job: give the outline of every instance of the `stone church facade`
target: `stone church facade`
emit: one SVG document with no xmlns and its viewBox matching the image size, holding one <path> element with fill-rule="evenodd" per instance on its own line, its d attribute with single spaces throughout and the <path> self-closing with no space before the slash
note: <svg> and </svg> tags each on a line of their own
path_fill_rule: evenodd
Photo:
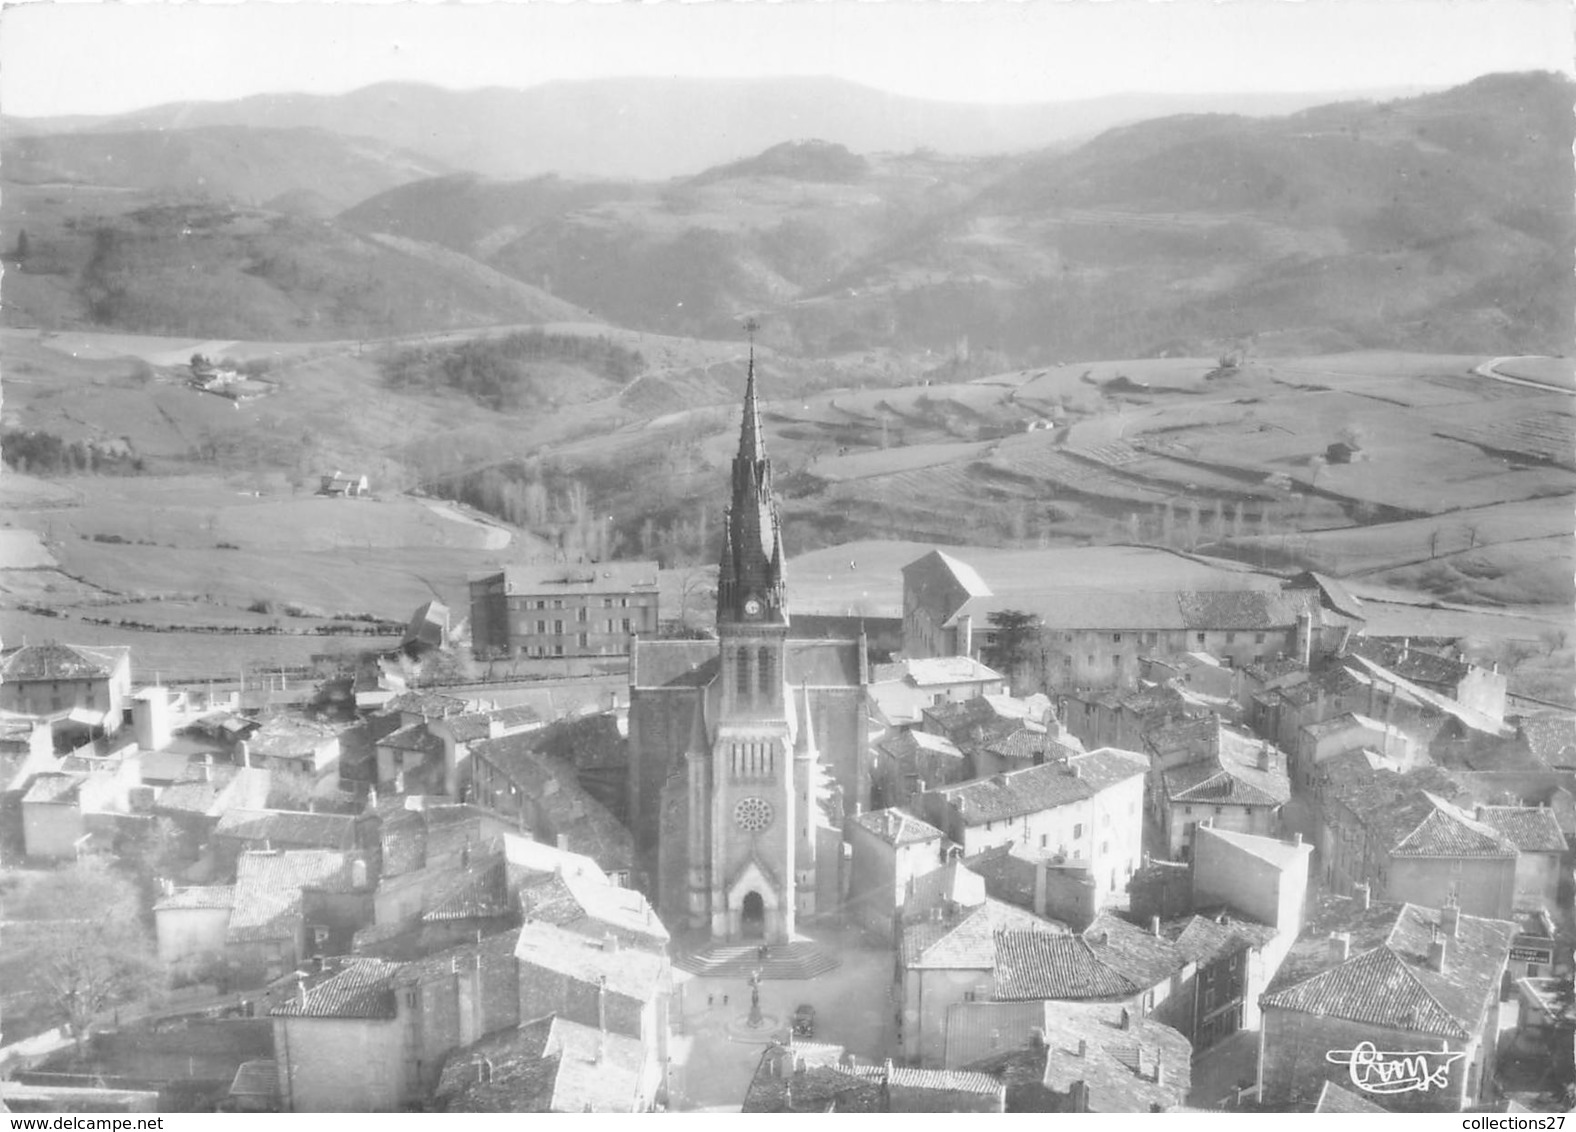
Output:
<svg viewBox="0 0 1576 1132">
<path fill-rule="evenodd" d="M 843 876 L 842 814 L 868 797 L 866 690 L 868 666 L 864 640 L 795 640 L 791 633 L 780 522 L 760 420 L 752 349 L 747 379 L 739 450 L 734 460 L 719 568 L 716 641 L 635 641 L 631 657 L 629 807 L 639 855 L 665 922 L 720 940 L 787 941 L 800 921 L 838 908 Z"/>
</svg>

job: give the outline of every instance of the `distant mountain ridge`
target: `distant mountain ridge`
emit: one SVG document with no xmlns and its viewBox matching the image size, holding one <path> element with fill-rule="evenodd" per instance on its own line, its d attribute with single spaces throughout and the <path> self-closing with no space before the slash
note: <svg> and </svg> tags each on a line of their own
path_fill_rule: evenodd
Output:
<svg viewBox="0 0 1576 1132">
<path fill-rule="evenodd" d="M 275 129 L 307 127 L 372 139 L 420 154 L 453 169 L 512 179 L 555 173 L 567 176 L 664 179 L 747 158 L 782 142 L 815 137 L 863 153 L 932 149 L 943 153 L 976 154 L 1018 152 L 1087 137 L 1121 123 L 1180 113 L 1283 114 L 1345 97 L 1396 97 L 1408 90 L 1266 94 L 1125 94 L 1061 103 L 995 105 L 937 102 L 891 94 L 845 80 L 816 77 L 713 79 L 670 77 L 551 82 L 526 89 L 488 88 L 459 92 L 416 83 L 382 83 L 340 95 L 264 94 L 225 102 L 177 103 L 96 118 L 2 120 L 10 137 L 59 132 L 153 130 L 225 125 Z"/>
</svg>

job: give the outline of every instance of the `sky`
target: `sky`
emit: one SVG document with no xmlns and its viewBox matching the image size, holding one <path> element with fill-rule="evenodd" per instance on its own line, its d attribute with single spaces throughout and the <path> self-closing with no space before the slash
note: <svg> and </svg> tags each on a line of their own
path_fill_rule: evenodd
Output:
<svg viewBox="0 0 1576 1132">
<path fill-rule="evenodd" d="M 616 76 L 832 75 L 910 96 L 977 102 L 1063 101 L 1124 92 L 1341 91 L 1451 85 L 1494 71 L 1542 69 L 1571 73 L 1576 6 L 1569 0 L 694 0 L 538 0 L 456 3 L 241 0 L 227 3 L 0 1 L 0 113 L 22 116 L 113 113 L 171 101 L 226 99 L 267 92 L 342 92 L 385 80 L 423 81 L 458 89 Z"/>
</svg>

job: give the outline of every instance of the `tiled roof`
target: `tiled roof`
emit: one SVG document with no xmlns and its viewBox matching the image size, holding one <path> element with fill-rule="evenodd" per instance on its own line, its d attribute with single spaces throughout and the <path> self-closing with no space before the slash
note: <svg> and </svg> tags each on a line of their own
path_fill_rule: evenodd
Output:
<svg viewBox="0 0 1576 1132">
<path fill-rule="evenodd" d="M 356 818 L 351 815 L 277 810 L 230 809 L 222 815 L 215 830 L 215 835 L 247 842 L 274 842 L 280 847 L 332 849 L 346 851 L 355 848 Z"/>
<path fill-rule="evenodd" d="M 1326 899 L 1287 957 L 1261 1001 L 1264 1006 L 1325 1015 L 1404 1031 L 1466 1039 L 1480 1032 L 1486 1013 L 1497 997 L 1500 979 L 1516 929 L 1515 924 L 1460 914 L 1454 936 L 1442 929 L 1444 913 L 1414 905 L 1373 904 L 1366 912 L 1350 900 Z M 1443 972 L 1431 968 L 1428 951 L 1437 931 L 1442 933 L 1446 950 Z M 1334 931 L 1350 934 L 1350 958 L 1341 963 L 1328 938 Z"/>
<path fill-rule="evenodd" d="M 1290 799 L 1290 785 L 1286 775 L 1265 773 L 1260 782 L 1249 781 L 1244 768 L 1195 763 L 1177 767 L 1164 773 L 1163 777 L 1167 798 L 1172 803 L 1228 804 L 1246 806 L 1280 806 Z"/>
<path fill-rule="evenodd" d="M 1552 809 L 1545 807 L 1503 806 L 1482 806 L 1477 811 L 1477 819 L 1510 840 L 1521 852 L 1550 852 L 1563 853 L 1567 847 L 1565 838 Z"/>
<path fill-rule="evenodd" d="M 854 819 L 856 823 L 888 844 L 900 846 L 939 839 L 944 836 L 942 831 L 934 826 L 897 808 L 891 808 L 863 813 Z"/>
<path fill-rule="evenodd" d="M 424 923 L 468 919 L 484 919 L 510 916 L 513 910 L 507 889 L 505 863 L 501 854 L 455 870 L 443 870 L 445 874 L 437 885 L 423 893 L 423 903 L 427 905 L 422 917 Z"/>
<path fill-rule="evenodd" d="M 504 833 L 503 842 L 505 855 L 511 871 L 511 885 L 516 876 L 526 879 L 558 873 L 582 875 L 603 883 L 609 883 L 606 873 L 593 859 L 534 839 L 524 834 Z"/>
<path fill-rule="evenodd" d="M 551 1092 L 557 1071 L 557 1059 L 542 1057 L 554 1018 L 548 1017 L 491 1035 L 471 1045 L 451 1051 L 446 1058 L 434 1096 L 445 1111 L 460 1112 L 524 1113 L 549 1111 Z"/>
<path fill-rule="evenodd" d="M 80 788 L 87 780 L 87 774 L 81 773 L 62 774 L 56 773 L 38 774 L 22 800 L 24 804 L 56 804 L 67 805 L 76 803 Z"/>
<path fill-rule="evenodd" d="M 606 711 L 595 714 L 559 721 L 531 733 L 538 738 L 534 749 L 545 755 L 558 758 L 582 771 L 597 768 L 628 768 L 628 747 L 615 715 Z"/>
<path fill-rule="evenodd" d="M 1424 791 L 1423 795 L 1432 807 L 1415 828 L 1388 848 L 1392 857 L 1516 857 L 1518 852 L 1516 845 L 1490 825 L 1476 820 L 1440 797 Z"/>
<path fill-rule="evenodd" d="M 1451 694 L 1472 668 L 1458 654 L 1442 655 L 1389 638 L 1376 638 L 1359 635 L 1348 639 L 1346 654 L 1363 656 L 1409 680 L 1426 685 L 1439 685 Z"/>
<path fill-rule="evenodd" d="M 905 730 L 882 740 L 877 744 L 878 748 L 906 766 L 918 755 L 937 756 L 956 759 L 962 761 L 965 757 L 962 751 L 947 737 L 913 730 Z"/>
<path fill-rule="evenodd" d="M 482 967 L 484 984 L 488 977 L 487 972 L 513 966 L 513 953 L 517 937 L 512 930 L 484 936 L 479 940 L 444 949 L 413 961 L 401 963 L 393 974 L 394 981 L 400 985 L 417 985 L 437 979 L 445 979 L 458 968 L 462 970 L 477 966 Z"/>
<path fill-rule="evenodd" d="M 666 991 L 671 978 L 669 965 L 666 956 L 624 945 L 609 951 L 602 940 L 588 937 L 536 920 L 522 925 L 514 952 L 522 967 L 534 967 L 551 971 L 594 986 L 605 976 L 609 991 L 645 1002 Z"/>
<path fill-rule="evenodd" d="M 1295 625 L 1297 614 L 1309 611 L 1314 602 L 1307 594 L 1289 590 L 1257 589 L 1150 591 L 1111 588 L 1083 590 L 1046 590 L 1038 599 L 1015 595 L 971 599 L 949 618 L 949 624 L 965 613 L 973 617 L 976 625 L 985 624 L 991 612 L 1018 608 L 1038 615 L 1046 628 L 1064 631 L 1103 631 L 1250 630 L 1289 629 Z"/>
<path fill-rule="evenodd" d="M 1080 1081 L 1087 1087 L 1089 1112 L 1130 1113 L 1172 1108 L 1185 1098 L 1191 1086 L 1191 1043 L 1175 1029 L 1115 1003 L 1049 1001 L 1041 1003 L 958 1003 L 948 1010 L 947 1064 L 964 1064 L 1001 1080 L 1007 1086 L 1008 1112 L 1015 1111 L 1014 1097 L 1033 1097 L 1039 1088 L 1065 1095 Z M 981 1050 L 993 1038 L 999 1045 L 996 1053 Z M 1043 1044 L 1035 1044 L 1034 1029 L 1043 1036 Z M 1165 1069 L 1162 1078 L 1156 1081 L 1155 1066 Z M 1035 1099 L 1027 1100 L 1030 1108 L 1040 1108 Z"/>
<path fill-rule="evenodd" d="M 332 725 L 300 716 L 281 714 L 264 720 L 259 728 L 247 738 L 248 748 L 255 755 L 283 757 L 301 757 L 337 738 L 340 729 Z"/>
<path fill-rule="evenodd" d="M 1100 960 L 1083 937 L 1043 932 L 1006 931 L 997 934 L 995 940 L 996 962 L 993 985 L 993 997 L 1000 1001 L 1058 999 L 1068 1000 L 1126 998 L 1138 993 L 1141 988 Z"/>
<path fill-rule="evenodd" d="M 413 714 L 430 718 L 442 718 L 465 713 L 469 705 L 466 700 L 430 691 L 407 691 L 396 696 L 383 705 L 380 714 Z"/>
<path fill-rule="evenodd" d="M 442 738 L 432 732 L 427 723 L 416 723 L 396 730 L 376 741 L 376 746 L 417 753 L 427 756 L 442 756 L 445 748 Z"/>
<path fill-rule="evenodd" d="M 747 1113 L 870 1113 L 883 1111 L 880 1083 L 857 1071 L 852 1059 L 846 1056 L 843 1047 L 805 1043 L 786 1046 L 768 1046 L 747 1089 L 741 1111 Z M 793 1065 L 801 1061 L 805 1064 L 801 1073 Z"/>
<path fill-rule="evenodd" d="M 1334 1082 L 1326 1080 L 1323 1085 L 1314 1109 L 1314 1113 L 1360 1114 L 1381 1113 L 1388 1111 Z"/>
<path fill-rule="evenodd" d="M 1553 767 L 1576 764 L 1576 720 L 1567 715 L 1556 713 L 1540 713 L 1524 717 L 1520 722 L 1520 729 L 1532 754 L 1546 765 Z"/>
<path fill-rule="evenodd" d="M 355 870 L 348 854 L 325 850 L 246 852 L 238 858 L 234 903 L 226 938 L 231 942 L 247 942 L 293 938 L 303 922 L 302 890 L 306 888 L 334 892 L 354 891 Z"/>
<path fill-rule="evenodd" d="M 49 642 L 22 646 L 0 660 L 0 680 L 9 682 L 75 680 L 104 678 L 110 675 L 123 654 L 129 650 L 125 648 L 92 648 Z"/>
<path fill-rule="evenodd" d="M 350 958 L 343 968 L 314 983 L 309 983 L 294 996 L 271 1010 L 271 1015 L 284 1017 L 389 1020 L 397 1017 L 397 1004 L 393 981 L 403 965 L 379 959 Z"/>
<path fill-rule="evenodd" d="M 500 573 L 488 577 L 502 579 L 507 594 L 547 595 L 614 594 L 655 591 L 658 583 L 659 565 L 656 561 L 610 561 L 599 563 L 561 563 L 541 565 L 509 565 Z"/>
<path fill-rule="evenodd" d="M 985 750 L 1014 760 L 1057 759 L 1065 760 L 1082 752 L 1077 749 L 1059 742 L 1047 735 L 1044 731 L 1029 727 L 1019 726 L 987 743 Z"/>
<path fill-rule="evenodd" d="M 1511 731 L 1502 721 L 1452 698 L 1409 681 L 1390 670 L 1360 655 L 1353 658 L 1358 667 L 1355 671 L 1360 681 L 1371 685 L 1378 682 L 1390 694 L 1404 701 L 1414 702 L 1452 716 L 1466 726 L 1481 733 L 1493 736 L 1505 736 Z"/>
<path fill-rule="evenodd" d="M 1086 799 L 1111 786 L 1148 773 L 1148 760 L 1138 754 L 1107 747 L 1070 758 L 1064 763 L 1048 763 L 948 787 L 939 791 L 946 803 L 956 808 L 961 821 L 971 826 L 1037 812 Z"/>
<path fill-rule="evenodd" d="M 235 889 L 232 885 L 196 886 L 179 889 L 157 901 L 153 908 L 154 912 L 187 909 L 229 909 L 234 905 Z"/>
<path fill-rule="evenodd" d="M 1001 930 L 1061 932 L 1061 926 L 997 900 L 987 898 L 982 906 L 961 910 L 940 919 L 923 919 L 902 926 L 901 948 L 904 966 L 913 969 L 947 969 L 992 970 L 996 963 L 996 932 Z"/>
<path fill-rule="evenodd" d="M 256 1096 L 275 1099 L 278 1095 L 278 1073 L 277 1062 L 271 1058 L 242 1062 L 238 1068 L 229 1091 L 229 1096 Z"/>
<path fill-rule="evenodd" d="M 1184 922 L 1175 938 L 1176 949 L 1184 960 L 1205 967 L 1221 958 L 1245 950 L 1260 950 L 1275 937 L 1275 929 L 1259 923 L 1229 918 L 1222 920 L 1195 915 Z"/>
<path fill-rule="evenodd" d="M 893 1066 L 889 1071 L 884 1067 L 872 1066 L 863 1071 L 870 1075 L 879 1074 L 894 1088 L 950 1092 L 964 1092 L 990 1096 L 1002 1090 L 1000 1082 L 986 1074 L 966 1070 L 946 1069 L 930 1069 Z"/>
<path fill-rule="evenodd" d="M 588 876 L 566 873 L 543 878 L 520 890 L 521 913 L 528 919 L 542 921 L 588 934 L 607 928 L 626 933 L 659 947 L 670 939 L 669 933 L 642 893 L 637 890 L 619 887 Z"/>
<path fill-rule="evenodd" d="M 1130 923 L 1108 911 L 1102 911 L 1083 933 L 1083 939 L 1089 943 L 1096 958 L 1141 988 L 1150 988 L 1171 977 L 1184 965 L 1184 957 L 1172 943 Z"/>
<path fill-rule="evenodd" d="M 963 656 L 920 658 L 910 659 L 901 663 L 904 676 L 918 687 L 949 685 L 959 683 L 981 683 L 1004 680 L 1002 675 L 971 657 Z"/>
<path fill-rule="evenodd" d="M 931 908 L 950 904 L 965 908 L 977 907 L 985 903 L 987 896 L 984 879 L 953 858 L 943 866 L 910 880 L 909 889 L 902 903 L 902 913 L 905 919 L 912 919 L 928 913 Z"/>
<path fill-rule="evenodd" d="M 472 747 L 472 756 L 498 769 L 539 812 L 555 835 L 566 837 L 572 850 L 593 857 L 603 868 L 615 871 L 631 867 L 635 851 L 631 834 L 609 810 L 580 786 L 573 766 L 560 759 L 542 754 L 535 749 L 536 732 L 477 742 Z"/>
</svg>

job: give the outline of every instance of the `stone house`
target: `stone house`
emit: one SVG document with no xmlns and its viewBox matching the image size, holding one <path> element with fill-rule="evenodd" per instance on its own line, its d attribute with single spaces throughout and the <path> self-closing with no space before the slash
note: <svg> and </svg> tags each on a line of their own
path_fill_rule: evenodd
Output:
<svg viewBox="0 0 1576 1132">
<path fill-rule="evenodd" d="M 873 807 L 877 809 L 889 808 L 918 809 L 920 796 L 931 787 L 952 785 L 974 777 L 971 762 L 949 738 L 915 730 L 903 730 L 889 735 L 872 744 L 871 786 Z"/>
<path fill-rule="evenodd" d="M 1514 907 L 1519 851 L 1514 841 L 1446 798 L 1459 790 L 1449 778 L 1434 767 L 1399 775 L 1387 770 L 1369 771 L 1364 767 L 1337 766 L 1333 777 L 1327 775 L 1319 796 L 1320 829 L 1318 849 L 1325 882 L 1333 892 L 1348 892 L 1359 883 L 1370 884 L 1376 899 L 1439 907 L 1454 898 L 1468 914 L 1507 919 Z"/>
<path fill-rule="evenodd" d="M 1452 904 L 1440 910 L 1409 903 L 1371 902 L 1358 897 L 1326 899 L 1263 996 L 1258 1080 L 1260 1104 L 1275 1107 L 1314 1103 L 1325 1082 L 1347 1083 L 1361 1069 L 1329 1054 L 1355 1050 L 1364 1041 L 1383 1051 L 1414 1051 L 1427 1058 L 1430 1073 L 1421 1088 L 1372 1098 L 1390 1111 L 1461 1112 L 1494 1096 L 1500 990 L 1516 928 L 1513 923 L 1465 914 Z"/>
<path fill-rule="evenodd" d="M 1552 809 L 1546 807 L 1479 805 L 1472 810 L 1476 820 L 1494 829 L 1515 845 L 1518 852 L 1515 871 L 1513 906 L 1517 909 L 1554 909 L 1558 907 L 1561 882 L 1561 864 L 1568 850 L 1566 840 Z"/>
<path fill-rule="evenodd" d="M 1186 1037 L 1173 1028 L 1116 1003 L 1031 1001 L 1014 1003 L 979 1002 L 956 1005 L 948 1032 L 947 1065 L 966 1066 L 1003 1082 L 1007 1112 L 1140 1113 L 1169 1110 L 1185 1103 L 1191 1084 L 1191 1047 Z"/>
<path fill-rule="evenodd" d="M 775 1042 L 767 1046 L 746 1093 L 742 1110 L 748 1113 L 905 1112 L 910 1113 L 1005 1112 L 1005 1089 L 999 1081 L 987 1075 L 964 1070 L 918 1069 L 894 1065 L 890 1060 L 878 1064 L 861 1061 L 840 1045 L 790 1040 L 786 1045 Z"/>
<path fill-rule="evenodd" d="M 470 580 L 471 628 L 474 652 L 479 659 L 498 657 L 560 657 L 628 655 L 633 635 L 656 636 L 659 629 L 658 562 L 621 562 L 515 566 Z"/>
<path fill-rule="evenodd" d="M 1118 900 L 1142 859 L 1144 781 L 1149 764 L 1141 754 L 1113 749 L 1101 749 L 1066 759 L 927 792 L 924 796 L 925 815 L 970 857 L 993 847 L 1016 842 L 1020 852 L 1040 852 L 1059 862 L 1085 862 L 1101 893 L 1102 904 Z"/>
<path fill-rule="evenodd" d="M 902 905 L 913 880 L 942 867 L 943 831 L 899 809 L 882 809 L 861 814 L 848 820 L 845 836 L 850 849 L 850 876 L 843 911 L 865 928 L 889 939 L 893 932 L 894 916 Z"/>
<path fill-rule="evenodd" d="M 1152 752 L 1151 787 L 1155 814 L 1162 831 L 1165 849 L 1173 859 L 1187 859 L 1197 827 L 1207 819 L 1216 827 L 1259 836 L 1272 836 L 1279 832 L 1281 808 L 1292 798 L 1284 755 L 1277 749 L 1217 720 L 1200 720 L 1152 733 L 1148 738 Z"/>
<path fill-rule="evenodd" d="M 49 642 L 19 647 L 0 658 L 0 710 L 34 716 L 57 716 L 71 711 L 87 725 L 111 734 L 121 727 L 131 692 L 130 648 L 126 646 L 76 646 Z"/>
</svg>

